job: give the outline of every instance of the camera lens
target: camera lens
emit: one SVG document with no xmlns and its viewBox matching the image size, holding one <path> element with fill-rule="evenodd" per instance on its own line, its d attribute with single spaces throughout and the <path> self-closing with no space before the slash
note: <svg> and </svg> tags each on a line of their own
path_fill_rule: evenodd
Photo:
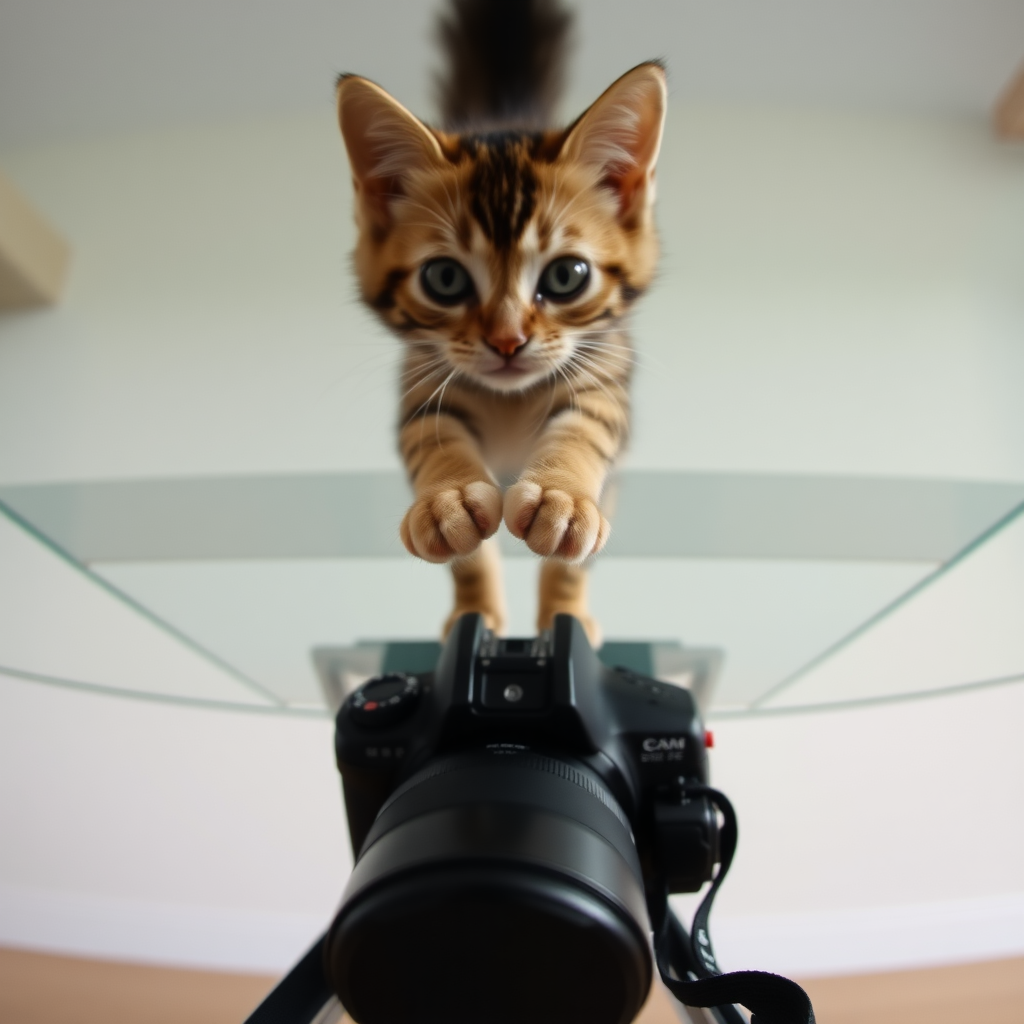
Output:
<svg viewBox="0 0 1024 1024">
<path fill-rule="evenodd" d="M 650 985 L 652 968 L 640 865 L 627 818 L 599 777 L 577 761 L 499 746 L 494 749 L 453 755 L 434 761 L 398 788 L 383 806 L 364 843 L 326 945 L 326 971 L 342 1003 L 359 1024 L 625 1024 L 640 1010 Z"/>
</svg>

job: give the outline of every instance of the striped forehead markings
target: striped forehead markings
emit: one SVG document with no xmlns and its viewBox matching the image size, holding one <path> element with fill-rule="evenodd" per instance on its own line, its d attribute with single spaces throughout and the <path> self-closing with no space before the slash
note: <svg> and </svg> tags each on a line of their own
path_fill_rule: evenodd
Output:
<svg viewBox="0 0 1024 1024">
<path fill-rule="evenodd" d="M 504 132 L 466 137 L 459 141 L 474 163 L 469 186 L 471 212 L 480 225 L 489 241 L 498 249 L 509 249 L 519 238 L 534 213 L 538 183 L 532 165 L 540 137 L 526 133 Z"/>
</svg>

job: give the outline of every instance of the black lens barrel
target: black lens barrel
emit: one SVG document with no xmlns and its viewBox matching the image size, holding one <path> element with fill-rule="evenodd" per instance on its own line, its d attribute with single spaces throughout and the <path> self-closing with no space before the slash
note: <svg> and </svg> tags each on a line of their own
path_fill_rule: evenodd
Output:
<svg viewBox="0 0 1024 1024">
<path fill-rule="evenodd" d="M 627 818 L 596 773 L 569 758 L 496 748 L 439 758 L 398 788 L 382 809 L 362 848 L 325 947 L 325 969 L 345 1008 L 359 1024 L 628 1024 L 647 996 L 652 974 L 648 922 L 640 867 Z"/>
</svg>

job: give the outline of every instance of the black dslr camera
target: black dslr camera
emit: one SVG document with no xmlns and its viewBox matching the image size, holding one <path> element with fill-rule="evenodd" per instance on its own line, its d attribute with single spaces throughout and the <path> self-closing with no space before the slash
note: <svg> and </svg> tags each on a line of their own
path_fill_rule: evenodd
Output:
<svg viewBox="0 0 1024 1024">
<path fill-rule="evenodd" d="M 534 639 L 502 639 L 485 630 L 479 615 L 460 619 L 433 673 L 372 678 L 346 699 L 337 717 L 336 747 L 356 864 L 325 946 L 327 978 L 349 1012 L 360 1024 L 527 1022 L 625 1024 L 637 1014 L 652 983 L 651 919 L 645 894 L 696 891 L 712 877 L 720 854 L 716 811 L 708 795 L 685 796 L 686 786 L 708 781 L 704 731 L 689 691 L 601 664 L 576 619 L 558 615 L 552 630 Z"/>
<path fill-rule="evenodd" d="M 753 1024 L 814 1024 L 810 1001 L 796 983 L 762 972 L 719 973 L 708 933 L 708 913 L 735 851 L 737 829 L 730 801 L 707 785 L 706 735 L 689 691 L 599 661 L 577 619 L 557 615 L 552 630 L 532 639 L 500 639 L 485 629 L 480 615 L 466 615 L 455 625 L 433 672 L 385 675 L 368 680 L 345 699 L 337 715 L 336 752 L 356 861 L 333 925 L 248 1019 L 248 1024 L 321 1024 L 338 1019 L 338 1001 L 358 1024 L 629 1024 L 647 997 L 655 964 L 663 982 L 685 1007 L 694 1023 L 743 1024 L 736 1002 L 754 1010 Z M 696 891 L 712 879 L 689 934 L 668 908 L 668 893 Z"/>
</svg>

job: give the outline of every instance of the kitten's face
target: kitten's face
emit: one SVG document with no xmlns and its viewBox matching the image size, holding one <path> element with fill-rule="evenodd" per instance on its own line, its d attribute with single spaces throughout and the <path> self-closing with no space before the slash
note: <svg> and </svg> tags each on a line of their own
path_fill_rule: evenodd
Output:
<svg viewBox="0 0 1024 1024">
<path fill-rule="evenodd" d="M 352 157 L 360 232 L 356 265 L 364 298 L 421 356 L 422 364 L 443 380 L 451 371 L 495 392 L 516 392 L 557 376 L 586 374 L 592 354 L 653 275 L 657 249 L 650 211 L 653 194 L 653 167 L 661 132 L 664 86 L 661 69 L 645 65 L 644 90 L 626 90 L 627 98 L 652 101 L 657 109 L 638 112 L 619 102 L 606 104 L 603 120 L 593 114 L 605 97 L 566 132 L 454 136 L 426 129 L 386 94 L 360 79 L 343 79 L 339 87 L 343 131 Z M 352 82 L 377 91 L 357 95 L 364 105 L 346 114 L 344 90 Z M 629 161 L 630 143 L 645 159 Z M 586 133 L 588 118 L 601 122 Z"/>
</svg>

